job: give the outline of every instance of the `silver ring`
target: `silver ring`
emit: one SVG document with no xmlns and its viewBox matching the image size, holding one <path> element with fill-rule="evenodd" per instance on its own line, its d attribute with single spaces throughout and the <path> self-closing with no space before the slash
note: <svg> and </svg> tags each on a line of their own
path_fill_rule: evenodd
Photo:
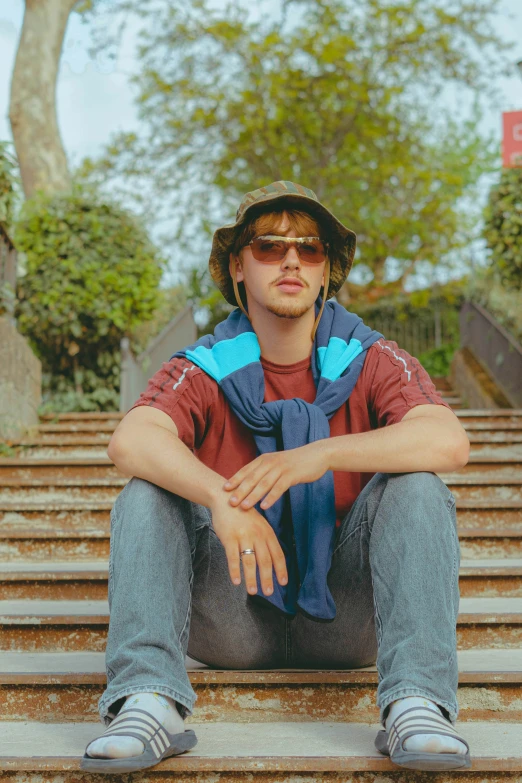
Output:
<svg viewBox="0 0 522 783">
<path fill-rule="evenodd" d="M 255 550 L 253 549 L 246 549 L 241 551 L 241 555 L 246 554 L 255 554 Z"/>
</svg>

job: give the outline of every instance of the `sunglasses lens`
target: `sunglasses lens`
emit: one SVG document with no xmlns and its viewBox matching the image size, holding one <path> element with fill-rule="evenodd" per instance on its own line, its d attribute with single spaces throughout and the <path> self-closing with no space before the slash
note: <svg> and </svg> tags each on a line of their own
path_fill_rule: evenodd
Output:
<svg viewBox="0 0 522 783">
<path fill-rule="evenodd" d="M 252 254 L 256 260 L 269 263 L 272 262 L 279 262 L 284 258 L 290 247 L 292 245 L 296 248 L 301 260 L 307 263 L 321 263 L 325 258 L 325 247 L 321 240 L 312 238 L 305 243 L 297 242 L 294 243 L 281 240 L 260 238 L 256 238 L 250 245 Z"/>
<path fill-rule="evenodd" d="M 286 253 L 288 248 L 286 244 L 281 241 L 258 238 L 252 242 L 251 247 L 252 254 L 256 260 L 267 262 L 276 261 L 280 261 Z"/>
<path fill-rule="evenodd" d="M 325 257 L 324 245 L 321 240 L 310 240 L 309 242 L 298 245 L 298 251 L 302 260 L 309 263 L 319 263 L 323 261 Z"/>
</svg>

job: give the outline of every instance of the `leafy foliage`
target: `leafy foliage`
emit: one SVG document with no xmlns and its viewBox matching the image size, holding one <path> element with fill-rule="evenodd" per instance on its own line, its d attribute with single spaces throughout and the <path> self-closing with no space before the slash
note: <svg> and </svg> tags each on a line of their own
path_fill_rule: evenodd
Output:
<svg viewBox="0 0 522 783">
<path fill-rule="evenodd" d="M 141 71 L 135 78 L 143 133 L 121 133 L 114 138 L 101 161 L 85 160 L 80 174 L 101 184 L 111 174 L 123 175 L 131 194 L 139 194 L 138 208 L 179 215 L 177 241 L 194 252 L 195 238 L 221 222 L 229 222 L 243 193 L 273 180 L 290 179 L 313 188 L 330 209 L 358 233 L 360 258 L 373 271 L 375 283 L 382 281 L 387 258 L 399 259 L 404 277 L 423 259 L 440 265 L 446 253 L 465 244 L 477 217 L 469 207 L 480 174 L 491 169 L 497 152 L 478 130 L 481 111 L 478 102 L 466 120 L 442 110 L 436 99 L 447 83 L 487 96 L 487 85 L 501 69 L 504 45 L 491 31 L 490 19 L 499 3 L 479 0 L 458 0 L 450 5 L 442 0 L 305 0 L 283 3 L 283 18 L 278 20 L 273 3 L 260 0 L 260 21 L 249 21 L 241 2 L 232 2 L 217 10 L 206 0 L 189 3 L 159 0 L 142 6 Z M 470 197 L 465 209 L 460 199 Z"/>
<path fill-rule="evenodd" d="M 488 204 L 485 211 L 485 224 L 484 235 L 491 253 L 490 261 L 497 274 L 498 278 L 507 290 L 512 289 L 518 291 L 522 290 L 522 167 L 502 169 L 499 183 L 491 188 Z"/>
<path fill-rule="evenodd" d="M 417 358 L 427 372 L 432 377 L 447 377 L 450 372 L 451 362 L 455 352 L 459 347 L 459 340 L 446 343 L 441 346 L 419 354 Z"/>
<path fill-rule="evenodd" d="M 41 194 L 25 203 L 15 231 L 15 245 L 26 256 L 26 274 L 18 282 L 18 303 L 16 313 L 19 330 L 28 337 L 33 348 L 41 360 L 44 377 L 44 411 L 55 409 L 66 410 L 117 409 L 120 358 L 119 347 L 121 337 L 132 332 L 139 324 L 152 318 L 158 299 L 158 288 L 164 263 L 139 222 L 129 214 L 111 204 L 93 201 L 77 188 L 71 193 L 64 193 L 49 197 Z"/>
<path fill-rule="evenodd" d="M 400 323 L 412 320 L 427 314 L 431 317 L 436 308 L 458 312 L 465 298 L 469 278 L 465 276 L 459 280 L 455 280 L 410 292 L 396 291 L 383 295 L 378 300 L 369 299 L 364 289 L 360 289 L 359 294 L 354 293 L 346 306 L 364 318 L 392 318 Z"/>
</svg>

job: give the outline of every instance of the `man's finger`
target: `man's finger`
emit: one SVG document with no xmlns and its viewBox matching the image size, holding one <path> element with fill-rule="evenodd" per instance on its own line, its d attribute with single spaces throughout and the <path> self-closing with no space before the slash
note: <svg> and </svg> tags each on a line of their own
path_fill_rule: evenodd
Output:
<svg viewBox="0 0 522 783">
<path fill-rule="evenodd" d="M 278 480 L 280 476 L 280 469 L 277 468 L 262 477 L 250 493 L 241 502 L 241 507 L 246 508 L 252 507 L 271 490 Z"/>
<path fill-rule="evenodd" d="M 227 558 L 230 577 L 234 584 L 241 584 L 240 558 L 237 540 L 232 540 L 225 545 L 225 551 Z"/>
<path fill-rule="evenodd" d="M 262 509 L 266 509 L 272 506 L 284 493 L 291 485 L 287 477 L 280 477 L 273 485 L 262 501 L 261 506 Z"/>
<path fill-rule="evenodd" d="M 235 490 L 232 497 L 230 498 L 230 502 L 235 506 L 242 502 L 259 483 L 270 469 L 268 465 L 264 465 L 253 471 L 249 475 L 245 477 L 239 486 Z"/>
<path fill-rule="evenodd" d="M 247 554 L 241 554 L 241 561 L 245 578 L 246 587 L 249 594 L 253 594 L 257 593 L 256 562 L 256 554 L 249 553 Z M 255 548 L 250 544 L 243 544 L 240 550 L 251 549 Z"/>
<path fill-rule="evenodd" d="M 267 545 L 264 541 L 256 542 L 256 560 L 259 571 L 261 585 L 264 595 L 271 595 L 273 592 L 273 564 L 271 555 Z"/>
<path fill-rule="evenodd" d="M 256 468 L 260 463 L 260 456 L 254 460 L 246 465 L 238 471 L 229 479 L 225 482 L 224 487 L 225 489 L 229 490 L 240 484 L 243 479 L 248 475 L 251 470 Z"/>
<path fill-rule="evenodd" d="M 275 533 L 273 536 L 269 536 L 266 541 L 272 560 L 273 565 L 279 584 L 286 585 L 288 581 L 288 574 L 286 564 L 285 557 Z"/>
</svg>

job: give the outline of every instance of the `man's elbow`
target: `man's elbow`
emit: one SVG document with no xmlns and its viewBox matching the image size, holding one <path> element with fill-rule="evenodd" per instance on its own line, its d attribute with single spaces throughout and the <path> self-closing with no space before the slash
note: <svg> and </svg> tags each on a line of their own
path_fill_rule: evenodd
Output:
<svg viewBox="0 0 522 783">
<path fill-rule="evenodd" d="M 454 458 L 458 469 L 465 467 L 469 463 L 470 449 L 470 442 L 466 434 L 463 437 L 459 439 L 455 445 L 453 452 Z"/>
<path fill-rule="evenodd" d="M 121 437 L 114 433 L 111 438 L 108 445 L 107 450 L 107 455 L 112 462 L 118 467 L 118 463 L 121 463 L 125 453 L 125 449 L 121 441 Z"/>
</svg>

